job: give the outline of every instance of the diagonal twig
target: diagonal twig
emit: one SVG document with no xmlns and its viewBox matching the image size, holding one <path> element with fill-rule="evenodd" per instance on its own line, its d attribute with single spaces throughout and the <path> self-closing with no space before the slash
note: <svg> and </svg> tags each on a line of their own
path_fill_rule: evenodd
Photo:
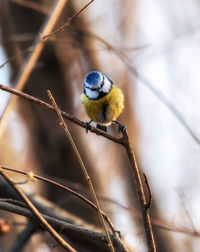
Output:
<svg viewBox="0 0 200 252">
<path fill-rule="evenodd" d="M 92 182 L 90 177 L 85 166 L 77 148 L 72 137 L 66 124 L 56 103 L 54 98 L 51 93 L 49 89 L 47 92 L 50 99 L 52 103 L 56 110 L 58 117 L 59 118 L 61 127 L 64 129 L 71 144 L 77 158 L 79 162 L 85 177 L 91 192 L 93 198 L 96 205 L 100 220 L 101 221 L 108 241 L 108 246 L 112 252 L 116 252 L 115 251 L 107 226 L 102 213 L 98 199 Z"/>
</svg>

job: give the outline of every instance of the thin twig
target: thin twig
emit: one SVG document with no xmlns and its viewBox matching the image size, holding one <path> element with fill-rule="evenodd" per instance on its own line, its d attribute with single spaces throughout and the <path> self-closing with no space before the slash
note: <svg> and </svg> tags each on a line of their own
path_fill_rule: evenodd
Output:
<svg viewBox="0 0 200 252">
<path fill-rule="evenodd" d="M 47 92 L 50 99 L 52 103 L 56 110 L 58 117 L 59 118 L 61 127 L 64 129 L 70 142 L 75 153 L 79 162 L 85 177 L 89 187 L 94 200 L 97 207 L 98 213 L 104 229 L 108 242 L 108 246 L 112 252 L 115 252 L 114 245 L 113 247 L 112 241 L 103 216 L 100 206 L 93 184 L 85 166 L 78 150 L 66 124 L 57 105 L 55 100 L 50 91 L 49 89 Z"/>
<path fill-rule="evenodd" d="M 11 180 L 4 172 L 2 168 L 0 166 L 0 174 L 8 183 L 15 191 L 25 203 L 30 210 L 36 218 L 45 228 L 54 238 L 60 245 L 68 251 L 73 252 L 78 252 L 68 244 L 51 226 L 44 218 L 35 207 L 24 193 L 21 189 L 14 184 Z"/>
<path fill-rule="evenodd" d="M 59 183 L 41 176 L 35 175 L 34 173 L 33 177 L 37 179 L 47 183 L 52 184 L 62 189 L 63 189 L 68 192 L 71 193 L 85 202 L 92 207 L 97 210 L 97 208 L 95 204 L 79 193 L 76 192 L 68 187 L 63 185 Z M 2 169 L 5 170 L 21 174 L 29 176 L 29 172 L 18 170 L 13 168 L 7 167 L 1 165 Z M 116 231 L 112 223 L 107 215 L 101 210 L 104 217 L 113 233 L 114 235 L 116 232 Z"/>
<path fill-rule="evenodd" d="M 145 173 L 143 173 L 144 178 L 146 186 L 147 186 L 148 192 L 148 197 L 149 197 L 147 202 L 146 205 L 146 211 L 150 208 L 152 200 L 152 192 L 149 182 Z"/>
<path fill-rule="evenodd" d="M 94 0 L 92 0 L 81 9 L 70 17 L 68 19 L 66 23 L 58 29 L 42 37 L 42 39 L 45 39 L 53 35 L 54 35 L 59 32 L 64 30 L 65 28 L 69 26 L 75 17 L 76 17 L 88 7 Z"/>
<path fill-rule="evenodd" d="M 17 90 L 23 90 L 24 87 L 42 51 L 44 47 L 45 43 L 40 38 L 47 34 L 51 32 L 61 13 L 67 1 L 68 0 L 57 0 L 59 1 L 55 1 L 55 4 L 51 13 L 44 27 L 43 29 L 42 27 L 41 35 L 36 38 L 36 41 L 33 46 L 34 50 L 33 52 L 22 67 L 17 79 L 14 85 L 15 86 Z M 0 139 L 2 135 L 6 125 L 11 111 L 17 100 L 17 97 L 11 97 L 2 115 L 0 123 Z"/>
</svg>

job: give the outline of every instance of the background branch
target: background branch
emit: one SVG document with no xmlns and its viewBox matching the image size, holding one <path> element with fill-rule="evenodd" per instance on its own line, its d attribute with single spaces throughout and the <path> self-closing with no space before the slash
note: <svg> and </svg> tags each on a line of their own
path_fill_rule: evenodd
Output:
<svg viewBox="0 0 200 252">
<path fill-rule="evenodd" d="M 81 252 L 83 251 L 93 252 L 94 250 L 97 252 L 108 252 L 110 251 L 107 245 L 106 238 L 103 234 L 86 229 L 72 224 L 67 223 L 64 221 L 43 214 L 43 216 L 57 232 L 62 232 L 62 235 L 66 236 L 73 244 L 73 245 L 77 250 L 81 248 L 82 248 Z M 6 202 L 1 202 L 0 200 L 0 209 L 24 216 L 32 219 L 35 220 L 35 218 L 31 211 L 25 208 L 11 204 Z M 115 236 L 111 236 L 116 252 L 128 252 L 128 251 L 120 240 Z"/>
<path fill-rule="evenodd" d="M 58 187 L 59 188 L 63 189 L 68 192 L 74 195 L 85 202 L 86 203 L 90 206 L 97 210 L 97 208 L 95 204 L 79 193 L 76 192 L 68 187 L 61 184 L 52 180 L 34 174 L 33 177 L 47 183 L 52 184 Z M 1 166 L 4 170 L 10 171 L 21 174 L 25 175 L 29 175 L 29 172 L 27 172 L 19 170 L 14 169 L 9 167 Z M 115 229 L 111 221 L 107 215 L 101 210 L 103 216 L 107 222 L 109 226 L 113 233 L 114 234 L 116 230 Z"/>
<path fill-rule="evenodd" d="M 15 191 L 19 196 L 22 199 L 33 214 L 35 217 L 42 225 L 54 238 L 60 245 L 68 251 L 72 252 L 76 252 L 76 250 L 64 240 L 62 238 L 51 226 L 35 207 L 28 198 L 19 187 L 17 187 L 3 171 L 3 170 L 0 166 L 0 173 L 1 175 Z"/>
<path fill-rule="evenodd" d="M 84 187 L 79 184 L 67 181 L 67 186 L 64 185 L 48 178 L 34 174 L 35 178 L 44 182 L 54 185 L 59 188 L 65 190 L 70 193 L 71 193 L 79 198 L 92 207 L 97 208 L 94 204 L 81 194 L 77 192 L 80 191 L 85 194 L 89 197 L 88 189 Z M 191 229 L 181 226 L 169 223 L 164 223 L 166 222 L 153 218 L 152 219 L 152 224 L 155 228 L 159 228 L 170 231 L 180 233 L 182 233 L 193 236 L 200 237 L 200 233 L 194 227 Z M 142 218 L 141 213 L 136 207 L 126 206 L 121 204 L 117 201 L 107 197 L 98 194 L 98 198 L 104 202 L 108 202 L 117 206 L 123 209 L 136 217 L 140 219 Z M 2 198 L 1 197 L 4 195 L 0 195 L 0 200 L 2 202 L 6 202 L 15 205 L 23 207 L 25 207 L 24 203 L 20 201 L 9 198 L 16 198 L 16 195 L 10 194 L 5 194 L 6 199 Z M 15 169 L 10 167 L 6 167 L 1 165 L 2 169 L 16 173 L 20 174 L 27 175 L 30 173 L 25 171 Z M 44 210 L 47 209 L 47 206 L 40 206 L 40 204 L 36 202 L 38 201 L 33 201 L 32 197 L 29 197 L 30 200 L 34 202 L 38 209 L 39 208 L 42 213 L 47 214 L 47 211 Z M 116 230 L 108 217 L 104 212 L 102 212 L 106 221 L 108 222 L 108 224 L 113 232 L 115 234 Z M 2 187 L 2 183 L 0 183 L 0 190 L 5 192 L 9 189 L 8 188 Z M 51 216 L 58 217 L 55 213 L 51 212 Z M 76 189 L 77 191 L 71 190 L 68 186 L 69 186 Z"/>
</svg>

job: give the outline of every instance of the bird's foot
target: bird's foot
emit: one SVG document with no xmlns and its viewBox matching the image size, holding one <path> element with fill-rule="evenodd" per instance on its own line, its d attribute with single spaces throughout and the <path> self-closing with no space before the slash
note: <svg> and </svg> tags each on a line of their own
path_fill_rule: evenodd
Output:
<svg viewBox="0 0 200 252">
<path fill-rule="evenodd" d="M 112 121 L 118 125 L 118 130 L 120 134 L 121 131 L 122 135 L 126 130 L 126 126 L 123 124 L 117 121 Z"/>
<path fill-rule="evenodd" d="M 89 128 L 90 130 L 90 125 L 93 120 L 88 121 L 90 122 L 85 122 L 86 133 L 87 135 Z"/>
</svg>

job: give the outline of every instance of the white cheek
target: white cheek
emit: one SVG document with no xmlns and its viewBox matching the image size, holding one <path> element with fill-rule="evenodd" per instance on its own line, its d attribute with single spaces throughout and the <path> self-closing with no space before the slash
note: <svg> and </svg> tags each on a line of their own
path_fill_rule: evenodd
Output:
<svg viewBox="0 0 200 252">
<path fill-rule="evenodd" d="M 104 84 L 102 88 L 102 91 L 105 93 L 109 93 L 111 87 L 111 83 L 105 76 L 104 80 Z"/>
<path fill-rule="evenodd" d="M 97 91 L 93 91 L 87 88 L 86 87 L 85 91 L 88 98 L 93 99 L 97 99 L 99 95 L 99 92 Z"/>
</svg>

